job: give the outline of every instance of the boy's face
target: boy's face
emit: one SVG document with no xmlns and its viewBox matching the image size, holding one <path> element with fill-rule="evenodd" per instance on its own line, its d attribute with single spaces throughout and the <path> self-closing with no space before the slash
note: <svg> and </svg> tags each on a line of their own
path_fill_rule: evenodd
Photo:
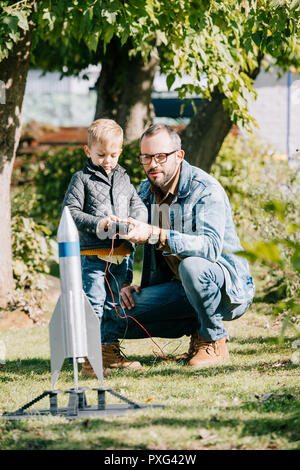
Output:
<svg viewBox="0 0 300 470">
<path fill-rule="evenodd" d="M 92 162 L 94 165 L 103 167 L 107 174 L 109 175 L 116 166 L 120 155 L 122 150 L 122 141 L 118 140 L 120 141 L 102 143 L 98 142 L 93 143 L 90 147 L 86 145 L 84 148 L 84 150 L 88 158 L 91 158 Z"/>
</svg>

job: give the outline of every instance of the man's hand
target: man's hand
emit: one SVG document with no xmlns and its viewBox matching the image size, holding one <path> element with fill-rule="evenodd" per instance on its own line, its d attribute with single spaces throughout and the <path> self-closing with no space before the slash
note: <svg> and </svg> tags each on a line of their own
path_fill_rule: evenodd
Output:
<svg viewBox="0 0 300 470">
<path fill-rule="evenodd" d="M 141 288 L 139 286 L 135 285 L 130 285 L 132 286 L 126 286 L 121 289 L 120 293 L 122 301 L 121 304 L 122 307 L 131 310 L 135 305 L 132 293 L 135 292 L 138 294 L 141 292 Z"/>
<path fill-rule="evenodd" d="M 143 244 L 145 244 L 148 240 L 152 232 L 152 226 L 143 222 L 137 220 L 130 217 L 128 218 L 121 221 L 123 221 L 131 225 L 130 230 L 127 235 L 122 235 L 122 239 L 128 240 L 134 243 Z"/>
</svg>

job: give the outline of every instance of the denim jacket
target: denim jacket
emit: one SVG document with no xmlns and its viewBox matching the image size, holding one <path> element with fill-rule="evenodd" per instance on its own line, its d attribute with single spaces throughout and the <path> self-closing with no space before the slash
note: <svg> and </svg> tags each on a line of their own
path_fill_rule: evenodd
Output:
<svg viewBox="0 0 300 470">
<path fill-rule="evenodd" d="M 225 190 L 216 179 L 204 171 L 183 160 L 179 183 L 178 192 L 170 206 L 170 230 L 167 230 L 167 239 L 171 252 L 163 252 L 164 256 L 178 255 L 183 258 L 193 256 L 202 257 L 213 262 L 218 263 L 224 272 L 226 292 L 233 303 L 242 303 L 253 298 L 255 290 L 254 283 L 250 273 L 248 262 L 245 258 L 234 254 L 243 250 L 236 232 L 232 217 L 230 204 Z M 166 281 L 164 275 L 156 264 L 155 247 L 149 244 L 144 244 L 144 250 L 143 269 L 141 286 L 144 287 Z M 149 180 L 143 180 L 138 189 L 138 194 L 148 209 L 148 222 L 153 224 L 153 212 L 154 196 L 150 189 L 150 184 Z"/>
</svg>

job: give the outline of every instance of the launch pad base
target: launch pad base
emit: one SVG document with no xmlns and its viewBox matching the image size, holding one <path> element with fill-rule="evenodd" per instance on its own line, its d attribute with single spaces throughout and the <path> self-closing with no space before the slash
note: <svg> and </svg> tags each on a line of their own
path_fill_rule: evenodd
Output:
<svg viewBox="0 0 300 470">
<path fill-rule="evenodd" d="M 62 416 L 68 419 L 74 419 L 92 417 L 119 416 L 132 412 L 147 408 L 164 408 L 164 405 L 157 405 L 139 404 L 123 396 L 109 388 L 93 388 L 97 393 L 97 405 L 88 405 L 85 392 L 88 388 L 80 388 L 79 390 L 71 389 L 64 392 L 61 390 L 51 390 L 45 391 L 40 395 L 20 408 L 16 411 L 11 413 L 3 413 L 2 418 L 10 420 L 18 420 L 26 418 L 37 418 L 48 415 L 57 416 Z M 49 396 L 50 402 L 50 408 L 42 409 L 35 409 L 29 410 L 30 407 L 47 396 Z M 69 393 L 69 399 L 68 406 L 64 407 L 58 407 L 58 395 L 61 393 Z M 115 396 L 125 403 L 117 404 L 106 404 L 106 400 L 105 393 L 107 392 Z"/>
</svg>

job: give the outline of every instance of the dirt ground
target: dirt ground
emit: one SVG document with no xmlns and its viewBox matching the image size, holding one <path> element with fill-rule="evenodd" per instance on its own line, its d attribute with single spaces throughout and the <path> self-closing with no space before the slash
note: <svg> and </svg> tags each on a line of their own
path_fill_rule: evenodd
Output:
<svg viewBox="0 0 300 470">
<path fill-rule="evenodd" d="M 36 323 L 20 306 L 14 310 L 6 310 L 0 309 L 0 330 L 6 330 L 14 328 L 18 328 L 29 327 Z M 60 282 L 58 278 L 51 276 L 47 276 L 47 283 L 48 287 L 45 293 L 45 304 L 49 306 L 49 311 L 45 312 L 45 314 L 40 316 L 38 322 L 48 322 L 51 316 L 52 312 L 60 294 Z"/>
<path fill-rule="evenodd" d="M 20 308 L 17 309 L 12 311 L 2 310 L 0 312 L 0 330 L 5 330 L 13 328 L 20 328 L 28 326 L 31 326 L 35 322 Z"/>
</svg>

